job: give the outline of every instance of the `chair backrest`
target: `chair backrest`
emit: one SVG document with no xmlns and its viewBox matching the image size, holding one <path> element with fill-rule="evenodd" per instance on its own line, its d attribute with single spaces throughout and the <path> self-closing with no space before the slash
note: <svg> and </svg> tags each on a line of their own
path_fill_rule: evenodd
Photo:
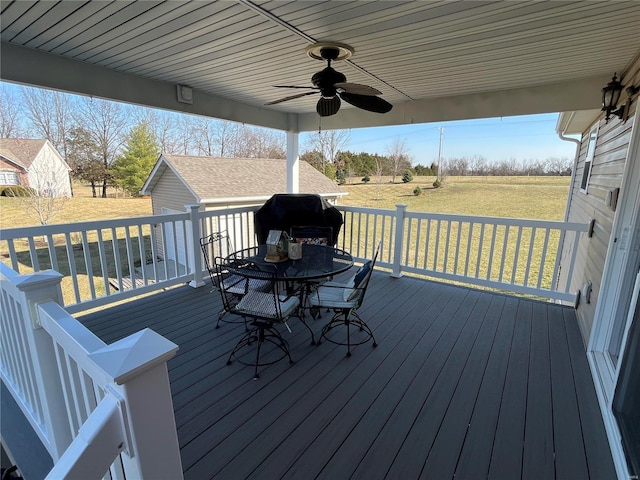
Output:
<svg viewBox="0 0 640 480">
<path fill-rule="evenodd" d="M 246 292 L 242 299 L 238 304 L 234 306 L 234 311 L 240 314 L 272 321 L 281 322 L 287 320 L 283 314 L 282 304 L 285 300 L 281 299 L 279 284 L 277 277 L 277 269 L 275 265 L 267 264 L 259 264 L 249 261 L 240 261 L 226 266 L 233 277 L 241 277 L 246 279 Z M 271 287 L 266 292 L 264 286 L 265 282 L 270 283 Z"/>
<path fill-rule="evenodd" d="M 294 239 L 304 244 L 312 244 L 330 246 L 335 246 L 332 244 L 333 234 L 333 230 L 331 227 L 323 226 L 292 226 L 290 232 L 290 236 Z"/>
<path fill-rule="evenodd" d="M 214 257 L 214 269 L 215 273 L 212 277 L 212 285 L 220 292 L 224 310 L 229 311 L 236 305 L 240 297 L 245 294 L 248 289 L 247 279 L 234 274 L 228 267 L 229 263 L 221 257 Z"/>
<path fill-rule="evenodd" d="M 225 258 L 234 251 L 232 243 L 227 231 L 215 232 L 201 238 L 200 239 L 200 244 L 206 266 L 213 284 L 215 285 L 215 277 L 217 273 L 216 271 L 214 259 L 217 257 Z"/>
<path fill-rule="evenodd" d="M 228 231 L 224 230 L 223 231 L 215 232 L 201 238 L 200 243 L 205 259 L 208 265 L 213 265 L 210 261 L 217 257 L 222 257 L 224 258 L 230 255 L 234 250 Z"/>
<path fill-rule="evenodd" d="M 372 259 L 364 263 L 354 278 L 354 288 L 353 290 L 347 299 L 349 301 L 358 299 L 356 309 L 362 305 L 370 279 L 382 245 L 382 241 L 380 241 Z"/>
<path fill-rule="evenodd" d="M 224 279 L 229 276 L 229 272 L 223 268 L 224 261 L 222 257 L 228 255 L 232 250 L 231 242 L 226 231 L 215 232 L 200 239 L 200 244 L 205 264 L 211 280 L 212 286 L 220 292 L 224 310 L 228 311 L 237 300 L 235 295 L 224 289 Z"/>
</svg>

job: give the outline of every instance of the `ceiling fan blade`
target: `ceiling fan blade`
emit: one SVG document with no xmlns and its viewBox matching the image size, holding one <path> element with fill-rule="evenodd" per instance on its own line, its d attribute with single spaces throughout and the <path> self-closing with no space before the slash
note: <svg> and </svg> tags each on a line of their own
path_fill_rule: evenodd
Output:
<svg viewBox="0 0 640 480">
<path fill-rule="evenodd" d="M 343 92 L 340 95 L 343 100 L 352 105 L 365 110 L 378 113 L 387 113 L 393 108 L 392 104 L 376 96 L 362 95 L 354 94 Z"/>
<path fill-rule="evenodd" d="M 336 114 L 340 107 L 341 103 L 340 99 L 337 95 L 331 98 L 321 97 L 318 102 L 316 106 L 316 110 L 318 114 L 322 117 L 330 116 Z"/>
<path fill-rule="evenodd" d="M 310 89 L 319 90 L 319 88 L 318 87 L 308 86 L 301 86 L 281 85 L 275 85 L 272 87 L 277 88 L 286 88 L 305 89 Z"/>
<path fill-rule="evenodd" d="M 347 82 L 343 82 L 334 84 L 334 87 L 350 94 L 367 95 L 381 95 L 382 92 L 372 87 L 366 85 Z"/>
<path fill-rule="evenodd" d="M 264 105 L 273 105 L 281 103 L 286 101 L 291 100 L 302 97 L 315 94 L 318 92 L 314 91 L 311 91 L 313 92 L 309 92 L 301 93 L 289 96 L 270 102 L 269 102 Z"/>
</svg>

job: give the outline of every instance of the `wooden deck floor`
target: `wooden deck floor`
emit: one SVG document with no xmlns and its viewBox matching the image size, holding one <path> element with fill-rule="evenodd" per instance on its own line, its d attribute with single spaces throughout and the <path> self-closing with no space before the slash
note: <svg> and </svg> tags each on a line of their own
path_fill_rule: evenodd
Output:
<svg viewBox="0 0 640 480">
<path fill-rule="evenodd" d="M 252 380 L 252 369 L 236 362 L 227 367 L 226 357 L 243 331 L 243 326 L 226 324 L 215 330 L 214 318 L 220 308 L 219 298 L 207 288 L 180 288 L 79 318 L 104 341 L 112 342 L 147 326 L 181 346 L 178 355 L 168 363 L 185 479 L 347 479 L 452 479 L 606 479 L 616 478 L 575 316 L 570 308 L 410 278 L 392 279 L 387 274 L 375 272 L 361 314 L 373 329 L 379 345 L 375 350 L 370 343 L 355 348 L 351 358 L 345 358 L 345 348 L 327 342 L 311 347 L 308 331 L 293 318 L 291 336 L 286 332 L 296 364 L 290 366 L 285 360 L 263 369 L 259 381 Z M 329 314 L 310 325 L 318 333 Z"/>
</svg>

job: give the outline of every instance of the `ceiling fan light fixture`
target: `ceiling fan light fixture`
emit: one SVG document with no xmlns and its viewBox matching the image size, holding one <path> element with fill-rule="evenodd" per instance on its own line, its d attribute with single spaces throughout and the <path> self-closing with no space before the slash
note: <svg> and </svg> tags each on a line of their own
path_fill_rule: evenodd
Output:
<svg viewBox="0 0 640 480">
<path fill-rule="evenodd" d="M 329 98 L 321 97 L 317 103 L 316 108 L 317 113 L 322 117 L 330 116 L 336 114 L 340 108 L 341 102 L 340 98 L 336 95 L 335 97 Z"/>
</svg>

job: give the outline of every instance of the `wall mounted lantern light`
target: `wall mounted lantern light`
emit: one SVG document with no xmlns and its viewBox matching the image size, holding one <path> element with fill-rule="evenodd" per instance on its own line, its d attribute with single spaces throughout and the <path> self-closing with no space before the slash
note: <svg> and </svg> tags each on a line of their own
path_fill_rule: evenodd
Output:
<svg viewBox="0 0 640 480">
<path fill-rule="evenodd" d="M 634 86 L 630 86 L 626 89 L 629 99 L 627 102 L 618 108 L 617 106 L 624 88 L 621 82 L 617 80 L 615 73 L 613 78 L 606 86 L 602 88 L 602 110 L 606 113 L 605 118 L 605 122 L 607 124 L 612 115 L 614 115 L 621 119 L 627 114 L 632 101 L 632 97 L 640 91 L 640 87 Z"/>
</svg>

